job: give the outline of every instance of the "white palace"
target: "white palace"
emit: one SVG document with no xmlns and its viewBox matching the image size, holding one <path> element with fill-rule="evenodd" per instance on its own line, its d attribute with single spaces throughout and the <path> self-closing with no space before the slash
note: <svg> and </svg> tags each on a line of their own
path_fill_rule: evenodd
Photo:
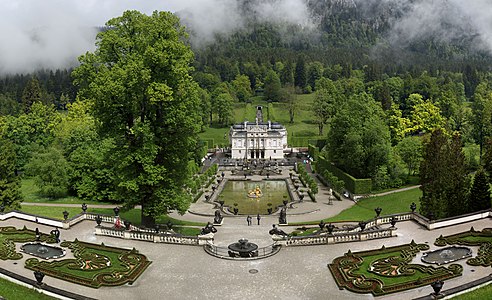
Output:
<svg viewBox="0 0 492 300">
<path fill-rule="evenodd" d="M 230 127 L 229 139 L 231 144 L 231 159 L 280 159 L 284 158 L 284 152 L 287 148 L 287 132 L 284 126 L 280 124 L 268 121 L 267 123 L 259 122 L 257 117 L 256 122 L 245 122 L 241 124 L 236 124 Z"/>
</svg>

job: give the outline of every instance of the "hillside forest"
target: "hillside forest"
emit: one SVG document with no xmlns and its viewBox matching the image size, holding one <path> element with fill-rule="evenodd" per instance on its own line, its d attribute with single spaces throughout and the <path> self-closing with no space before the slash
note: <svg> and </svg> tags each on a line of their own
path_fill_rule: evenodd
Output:
<svg viewBox="0 0 492 300">
<path fill-rule="evenodd" d="M 320 155 L 356 178 L 371 178 L 374 191 L 422 183 L 421 213 L 434 218 L 456 215 L 490 207 L 488 184 L 492 170 L 492 59 L 489 54 L 469 48 L 466 35 L 462 40 L 444 41 L 430 36 L 396 48 L 385 40 L 389 19 L 383 9 L 376 27 L 374 19 L 351 7 L 315 7 L 320 21 L 315 31 L 298 26 L 255 22 L 254 18 L 243 28 L 229 35 L 218 35 L 211 44 L 196 46 L 183 39 L 191 54 L 188 72 L 193 80 L 193 112 L 196 116 L 197 131 L 190 135 L 188 162 L 179 165 L 180 172 L 185 175 L 182 190 L 173 196 L 183 203 L 173 206 L 184 212 L 190 203 L 201 161 L 208 148 L 227 146 L 226 134 L 231 124 L 253 118 L 255 104 L 268 107 L 268 119 L 285 124 L 289 132 L 289 147 L 317 145 Z M 53 199 L 70 195 L 89 200 L 119 203 L 127 201 L 119 190 L 123 179 L 114 154 L 121 147 L 116 128 L 112 131 L 102 129 L 104 112 L 98 101 L 86 101 L 92 92 L 84 66 L 60 70 L 40 70 L 31 74 L 3 74 L 0 79 L 0 189 L 5 190 L 21 185 L 21 179 L 34 178 L 40 194 Z M 22 197 L 18 191 L 0 198 L 4 207 L 16 208 Z M 111 30 L 103 30 L 101 38 L 109 38 Z M 82 66 L 90 57 L 81 58 Z"/>
</svg>

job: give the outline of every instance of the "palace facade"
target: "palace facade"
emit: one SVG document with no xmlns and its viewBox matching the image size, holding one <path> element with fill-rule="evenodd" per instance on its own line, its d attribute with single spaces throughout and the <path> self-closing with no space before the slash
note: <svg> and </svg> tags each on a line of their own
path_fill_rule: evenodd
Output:
<svg viewBox="0 0 492 300">
<path fill-rule="evenodd" d="M 268 121 L 267 123 L 259 122 L 247 122 L 247 121 L 241 124 L 236 124 L 230 127 L 229 139 L 231 144 L 231 157 L 234 159 L 280 159 L 284 158 L 284 152 L 287 148 L 287 132 L 285 127 L 280 124 Z"/>
</svg>

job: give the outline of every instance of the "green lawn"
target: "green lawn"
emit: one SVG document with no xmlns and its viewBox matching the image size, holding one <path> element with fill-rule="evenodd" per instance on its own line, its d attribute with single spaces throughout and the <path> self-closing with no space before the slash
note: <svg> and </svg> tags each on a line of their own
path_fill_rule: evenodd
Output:
<svg viewBox="0 0 492 300">
<path fill-rule="evenodd" d="M 273 112 L 270 112 L 271 121 L 278 122 L 286 126 L 288 133 L 288 142 L 289 146 L 308 146 L 308 141 L 312 140 L 325 138 L 325 136 L 319 136 L 318 127 L 313 118 L 312 109 L 312 105 L 314 98 L 314 94 L 305 94 L 296 96 L 298 107 L 297 113 L 295 115 L 293 124 L 290 120 L 287 104 L 278 102 L 273 103 Z M 246 120 L 253 122 L 255 119 L 255 105 L 262 105 L 264 108 L 264 120 L 265 122 L 268 114 L 267 108 L 269 104 L 265 101 L 256 98 L 252 103 L 235 103 L 232 118 L 234 123 L 240 123 Z M 204 140 L 213 140 L 213 145 L 225 146 L 229 143 L 228 138 L 229 126 L 219 128 L 213 125 L 198 136 Z M 327 127 L 323 132 L 327 133 Z"/>
<path fill-rule="evenodd" d="M 85 203 L 89 205 L 92 204 L 111 204 L 109 203 L 99 202 L 95 201 L 91 201 L 79 199 L 78 197 L 68 196 L 62 198 L 54 199 L 42 196 L 38 194 L 38 188 L 35 184 L 34 179 L 30 178 L 24 178 L 21 182 L 21 193 L 23 197 L 23 201 L 26 202 L 52 203 L 73 204 L 80 204 Z"/>
<path fill-rule="evenodd" d="M 25 287 L 11 282 L 5 279 L 0 278 L 0 296 L 6 299 L 11 300 L 22 300 L 31 299 L 42 300 L 46 300 L 57 299 L 38 292 L 36 290 Z"/>
<path fill-rule="evenodd" d="M 330 218 L 324 219 L 326 223 L 332 222 L 355 221 L 368 220 L 375 217 L 375 213 L 374 209 L 381 206 L 382 210 L 381 215 L 388 215 L 397 213 L 410 212 L 410 203 L 415 202 L 417 205 L 417 210 L 418 212 L 419 199 L 422 193 L 419 188 L 409 190 L 390 194 L 383 196 L 375 196 L 360 200 L 353 206 Z M 292 225 L 301 225 L 305 224 L 307 225 L 318 224 L 319 220 L 314 222 L 310 222 L 292 223 Z"/>
<path fill-rule="evenodd" d="M 467 293 L 453 297 L 453 299 L 460 300 L 465 300 L 486 299 L 491 299 L 492 297 L 492 283 L 491 285 L 489 281 L 489 284 L 485 286 Z"/>
<path fill-rule="evenodd" d="M 21 211 L 28 213 L 60 220 L 63 220 L 63 211 L 69 211 L 69 218 L 70 218 L 82 212 L 81 208 L 67 207 L 58 207 L 36 206 L 30 206 L 24 205 L 21 207 Z M 135 225 L 140 225 L 141 209 L 133 209 L 125 212 L 121 210 L 120 214 L 122 218 L 131 222 Z M 176 219 L 170 217 L 166 215 L 157 218 L 157 222 L 161 224 L 168 223 L 166 222 L 171 221 L 174 225 L 199 226 L 205 226 L 205 223 L 189 222 Z M 114 214 L 113 210 L 108 208 L 91 208 L 89 205 L 87 212 L 110 215 Z"/>
<path fill-rule="evenodd" d="M 388 215 L 397 213 L 410 212 L 410 203 L 415 202 L 419 206 L 419 198 L 421 197 L 422 193 L 419 188 L 409 190 L 390 194 L 383 196 L 379 196 L 371 197 L 358 201 L 357 204 L 343 211 L 339 214 L 331 218 L 325 219 L 325 222 L 348 221 L 356 221 L 367 220 L 375 217 L 375 208 L 380 207 L 383 209 L 380 215 Z"/>
</svg>

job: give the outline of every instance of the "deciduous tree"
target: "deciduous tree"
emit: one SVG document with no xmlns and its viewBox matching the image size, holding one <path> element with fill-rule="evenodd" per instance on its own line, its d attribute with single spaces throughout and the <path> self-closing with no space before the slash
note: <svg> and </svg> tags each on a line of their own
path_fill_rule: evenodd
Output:
<svg viewBox="0 0 492 300">
<path fill-rule="evenodd" d="M 142 204 L 142 224 L 147 225 L 154 223 L 155 217 L 171 210 L 177 210 L 184 213 L 188 207 L 191 199 L 182 188 L 188 177 L 186 170 L 194 148 L 201 121 L 199 110 L 198 86 L 190 76 L 194 54 L 184 42 L 187 36 L 177 17 L 169 12 L 155 12 L 150 16 L 134 11 L 125 11 L 122 16 L 109 20 L 106 24 L 108 30 L 98 33 L 95 52 L 85 54 L 79 58 L 81 64 L 74 72 L 75 82 L 79 87 L 79 97 L 83 100 L 94 102 L 94 113 L 99 125 L 101 135 L 114 138 L 115 149 L 110 156 L 117 164 L 115 197 L 125 201 L 126 207 L 130 208 L 137 204 Z"/>
<path fill-rule="evenodd" d="M 4 206 L 4 209 L 15 209 L 19 208 L 19 204 L 22 199 L 22 196 L 20 192 L 20 177 L 16 173 L 16 155 L 14 145 L 8 140 L 4 139 L 0 137 L 0 205 Z"/>
</svg>

